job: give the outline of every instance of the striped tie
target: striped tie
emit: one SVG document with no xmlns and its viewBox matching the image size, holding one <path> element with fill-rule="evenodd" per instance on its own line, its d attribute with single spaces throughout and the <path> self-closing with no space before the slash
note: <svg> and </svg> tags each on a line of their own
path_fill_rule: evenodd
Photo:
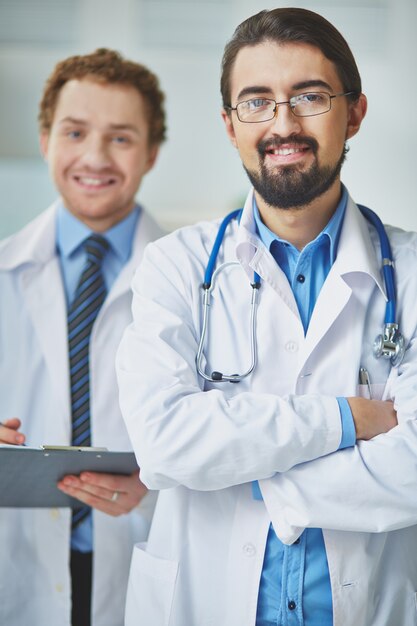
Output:
<svg viewBox="0 0 417 626">
<path fill-rule="evenodd" d="M 93 234 L 85 240 L 84 245 L 87 256 L 87 261 L 79 280 L 74 299 L 68 313 L 68 335 L 72 420 L 72 446 L 91 446 L 90 415 L 89 353 L 89 346 L 91 331 L 96 318 L 106 296 L 106 289 L 102 273 L 101 266 L 104 257 L 109 248 L 109 243 L 101 235 Z M 73 529 L 90 514 L 90 507 L 85 506 L 73 513 L 72 525 Z"/>
</svg>

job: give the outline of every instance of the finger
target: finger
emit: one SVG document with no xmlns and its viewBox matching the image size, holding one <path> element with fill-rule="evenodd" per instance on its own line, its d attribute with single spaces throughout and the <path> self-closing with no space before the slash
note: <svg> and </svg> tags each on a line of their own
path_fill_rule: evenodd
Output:
<svg viewBox="0 0 417 626">
<path fill-rule="evenodd" d="M 21 422 L 19 418 L 13 417 L 0 422 L 1 425 L 14 430 L 18 430 L 20 428 L 21 424 Z"/>
<path fill-rule="evenodd" d="M 17 418 L 13 418 L 6 421 L 7 422 L 0 423 L 0 441 L 4 443 L 15 445 L 22 445 L 25 440 L 25 435 L 22 433 L 17 433 L 16 430 L 20 427 L 20 422 Z"/>
<path fill-rule="evenodd" d="M 118 502 L 120 508 L 126 512 L 136 506 L 147 492 L 147 488 L 136 478 L 133 482 L 131 478 L 123 477 L 124 478 L 116 488 L 110 488 L 107 482 L 105 487 L 79 480 L 79 484 L 73 481 L 73 485 L 89 494 L 107 501 L 114 503 Z"/>
<path fill-rule="evenodd" d="M 106 487 L 99 486 L 95 484 L 81 480 L 79 476 L 69 475 L 65 477 L 58 483 L 58 487 L 65 493 L 101 511 L 109 514 L 115 516 L 127 513 L 137 506 L 147 492 L 147 488 L 140 482 L 136 472 L 130 476 L 125 476 L 117 477 L 116 483 L 111 480 L 105 481 Z M 114 478 L 111 474 L 107 478 Z M 114 490 L 113 486 L 120 487 Z"/>
<path fill-rule="evenodd" d="M 61 481 L 58 485 L 75 491 L 80 494 L 82 493 L 89 494 L 102 499 L 106 501 L 111 501 L 113 494 L 118 490 L 104 488 L 93 484 L 81 481 L 79 477 L 67 476 Z"/>
<path fill-rule="evenodd" d="M 93 508 L 112 516 L 118 516 L 126 513 L 132 509 L 128 506 L 124 503 L 125 494 L 119 494 L 116 500 L 112 499 L 113 493 L 107 492 L 105 498 L 103 493 L 99 494 L 91 492 L 76 486 L 67 485 L 62 482 L 58 484 L 58 488 L 65 493 L 70 496 L 77 499 L 87 505 Z"/>
<path fill-rule="evenodd" d="M 127 492 L 132 488 L 133 483 L 139 482 L 137 471 L 130 476 L 126 476 L 114 474 L 110 474 L 89 472 L 81 472 L 80 478 L 83 482 L 110 490 L 113 494 L 114 491 Z"/>
</svg>

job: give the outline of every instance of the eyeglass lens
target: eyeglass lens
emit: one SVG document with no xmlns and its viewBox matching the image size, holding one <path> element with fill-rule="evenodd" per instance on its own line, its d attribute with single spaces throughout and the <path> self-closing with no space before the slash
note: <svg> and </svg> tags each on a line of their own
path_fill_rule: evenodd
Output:
<svg viewBox="0 0 417 626">
<path fill-rule="evenodd" d="M 236 108 L 239 119 L 243 122 L 254 122 L 267 121 L 271 119 L 275 116 L 277 106 L 286 104 L 290 106 L 294 114 L 299 117 L 319 115 L 330 110 L 331 106 L 331 99 L 330 94 L 323 92 L 312 92 L 297 95 L 292 97 L 289 101 L 277 103 L 273 99 L 258 98 L 254 98 L 250 100 L 238 103 Z"/>
</svg>

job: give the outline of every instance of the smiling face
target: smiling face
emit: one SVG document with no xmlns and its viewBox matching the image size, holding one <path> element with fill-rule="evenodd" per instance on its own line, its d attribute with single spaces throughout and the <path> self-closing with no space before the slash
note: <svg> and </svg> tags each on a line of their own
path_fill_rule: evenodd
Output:
<svg viewBox="0 0 417 626">
<path fill-rule="evenodd" d="M 239 152 L 244 166 L 254 186 L 259 208 L 267 206 L 281 208 L 301 208 L 311 204 L 318 198 L 326 198 L 326 203 L 336 206 L 340 193 L 340 169 L 343 161 L 345 141 L 357 132 L 366 110 L 366 99 L 362 94 L 356 103 L 351 103 L 345 96 L 332 99 L 331 110 L 324 114 L 311 117 L 295 117 L 288 104 L 281 104 L 275 117 L 271 121 L 256 123 L 242 123 L 237 117 L 236 111 L 223 115 L 229 137 Z M 289 43 L 281 44 L 268 41 L 256 45 L 243 47 L 238 53 L 231 74 L 231 106 L 253 98 L 270 98 L 278 102 L 288 101 L 292 97 L 307 92 L 327 92 L 332 95 L 342 93 L 344 90 L 334 64 L 326 58 L 318 48 L 307 44 Z"/>
<path fill-rule="evenodd" d="M 48 162 L 51 175 L 67 209 L 75 216 L 96 232 L 103 232 L 127 216 L 134 206 L 136 193 L 143 177 L 153 166 L 158 152 L 157 146 L 150 146 L 148 140 L 148 124 L 143 98 L 136 88 L 126 85 L 102 83 L 86 78 L 81 80 L 70 80 L 61 88 L 50 130 L 42 134 L 40 139 L 42 151 Z"/>
</svg>

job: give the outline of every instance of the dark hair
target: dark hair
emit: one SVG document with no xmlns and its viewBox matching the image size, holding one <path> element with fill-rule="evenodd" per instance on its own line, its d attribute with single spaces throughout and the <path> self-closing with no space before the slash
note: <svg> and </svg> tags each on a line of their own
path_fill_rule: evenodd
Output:
<svg viewBox="0 0 417 626">
<path fill-rule="evenodd" d="M 88 78 L 103 83 L 126 85 L 134 87 L 143 97 L 149 124 L 149 143 L 158 145 L 166 138 L 166 132 L 164 102 L 165 97 L 159 86 L 158 77 L 143 65 L 125 59 L 117 51 L 101 48 L 90 54 L 73 56 L 58 63 L 46 83 L 40 103 L 38 118 L 41 132 L 48 132 L 52 125 L 59 94 L 63 86 L 70 80 Z"/>
<path fill-rule="evenodd" d="M 272 10 L 264 10 L 242 22 L 236 29 L 231 39 L 226 45 L 222 61 L 221 92 L 224 106 L 230 106 L 230 77 L 238 52 L 246 46 L 253 46 L 266 41 L 281 43 L 303 43 L 312 45 L 320 49 L 324 56 L 334 63 L 339 77 L 342 83 L 344 91 L 354 91 L 353 99 L 357 99 L 362 90 L 360 75 L 353 55 L 346 41 L 339 31 L 329 22 L 317 13 L 308 10 L 297 8 L 280 8 Z"/>
</svg>

